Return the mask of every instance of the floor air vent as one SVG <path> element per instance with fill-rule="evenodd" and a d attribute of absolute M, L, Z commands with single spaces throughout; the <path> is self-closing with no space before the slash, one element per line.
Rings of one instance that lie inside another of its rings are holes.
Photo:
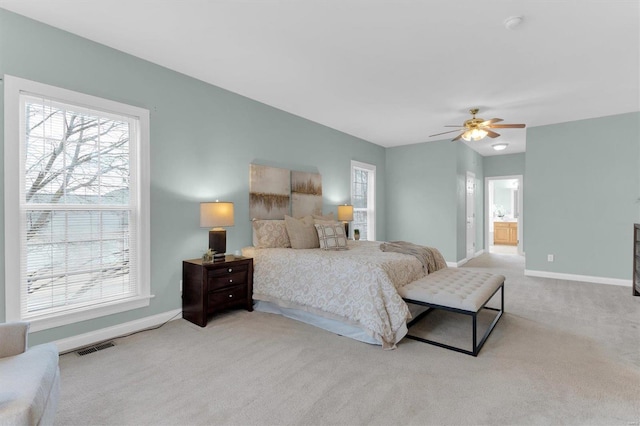
<path fill-rule="evenodd" d="M 77 355 L 82 356 L 92 353 L 115 346 L 116 345 L 112 342 L 107 342 L 98 345 L 84 348 L 77 351 L 76 350 Z"/>

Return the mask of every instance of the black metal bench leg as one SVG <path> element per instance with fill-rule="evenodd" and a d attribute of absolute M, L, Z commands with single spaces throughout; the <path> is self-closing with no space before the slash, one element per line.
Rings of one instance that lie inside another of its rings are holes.
<path fill-rule="evenodd" d="M 473 351 L 473 356 L 477 356 L 479 349 L 477 346 L 477 312 L 472 315 L 473 320 L 472 321 L 473 332 L 472 330 L 473 339 L 472 337 L 473 343 L 473 347 L 472 345 Z"/>

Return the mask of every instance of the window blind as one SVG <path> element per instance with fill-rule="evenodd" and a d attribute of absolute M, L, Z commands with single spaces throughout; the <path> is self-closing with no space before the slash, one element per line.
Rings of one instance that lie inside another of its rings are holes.
<path fill-rule="evenodd" d="M 351 161 L 351 200 L 354 207 L 354 213 L 353 228 L 360 230 L 360 238 L 363 240 L 375 240 L 375 166 L 370 164 Z"/>
<path fill-rule="evenodd" d="M 21 92 L 20 143 L 20 261 L 21 265 L 20 300 L 21 318 L 25 319 L 81 309 L 138 295 L 136 251 L 137 214 L 136 149 L 139 132 L 137 118 L 106 111 L 102 111 Z"/>

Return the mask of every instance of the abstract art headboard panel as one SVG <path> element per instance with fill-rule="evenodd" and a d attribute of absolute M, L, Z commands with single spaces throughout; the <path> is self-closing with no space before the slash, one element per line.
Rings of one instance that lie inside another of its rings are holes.
<path fill-rule="evenodd" d="M 320 173 L 303 172 L 254 164 L 250 164 L 250 194 L 249 211 L 251 219 L 284 219 L 285 214 L 295 217 L 302 217 L 308 215 L 322 215 L 322 182 Z"/>

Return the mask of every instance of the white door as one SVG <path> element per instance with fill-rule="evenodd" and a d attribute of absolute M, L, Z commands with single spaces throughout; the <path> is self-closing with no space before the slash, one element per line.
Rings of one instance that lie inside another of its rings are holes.
<path fill-rule="evenodd" d="M 476 233 L 475 206 L 475 174 L 471 172 L 467 171 L 466 180 L 466 255 L 466 259 L 471 259 L 475 257 Z"/>

